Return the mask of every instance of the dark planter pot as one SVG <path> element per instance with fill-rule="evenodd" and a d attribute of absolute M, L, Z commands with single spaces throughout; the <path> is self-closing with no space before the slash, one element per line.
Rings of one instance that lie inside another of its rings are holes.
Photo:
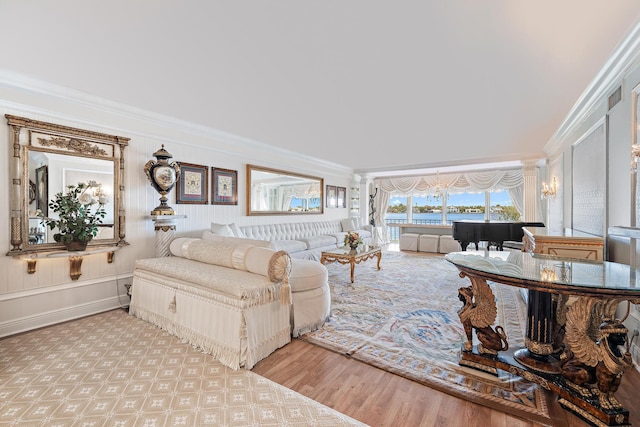
<path fill-rule="evenodd" d="M 72 241 L 67 243 L 63 243 L 68 251 L 83 251 L 87 248 L 88 241 L 74 240 Z"/>

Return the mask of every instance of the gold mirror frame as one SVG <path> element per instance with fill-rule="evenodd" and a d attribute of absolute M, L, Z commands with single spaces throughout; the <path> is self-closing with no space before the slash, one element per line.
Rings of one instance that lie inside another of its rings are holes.
<path fill-rule="evenodd" d="M 247 215 L 299 215 L 320 214 L 324 213 L 324 182 L 323 178 L 248 164 L 246 170 L 246 191 Z M 311 205 L 303 206 L 308 202 L 303 202 L 299 209 L 289 205 L 287 209 L 278 209 L 274 207 L 274 203 L 267 201 L 263 203 L 258 202 L 256 193 L 261 186 L 263 190 L 279 193 L 280 194 L 286 190 L 288 194 L 293 193 L 300 197 L 305 190 L 310 194 L 306 201 L 313 199 Z M 259 207 L 259 205 L 267 205 L 267 207 Z"/>
<path fill-rule="evenodd" d="M 29 240 L 29 193 L 30 189 L 29 170 L 29 152 L 37 152 L 99 160 L 104 160 L 113 162 L 113 237 L 106 239 L 94 239 L 89 244 L 89 248 L 97 247 L 123 246 L 128 244 L 125 239 L 124 176 L 125 167 L 124 158 L 124 151 L 130 139 L 128 138 L 79 129 L 10 115 L 4 115 L 10 128 L 10 172 L 11 176 L 10 199 L 10 243 L 12 247 L 7 256 L 18 256 L 66 249 L 59 243 L 45 243 L 31 244 Z"/>

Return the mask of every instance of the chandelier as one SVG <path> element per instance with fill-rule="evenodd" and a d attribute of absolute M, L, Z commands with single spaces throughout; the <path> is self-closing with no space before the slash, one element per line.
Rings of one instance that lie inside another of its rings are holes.
<path fill-rule="evenodd" d="M 439 175 L 439 171 L 437 171 L 436 180 L 435 184 L 431 187 L 433 193 L 436 198 L 443 198 L 445 195 L 447 191 L 448 187 L 440 181 Z"/>

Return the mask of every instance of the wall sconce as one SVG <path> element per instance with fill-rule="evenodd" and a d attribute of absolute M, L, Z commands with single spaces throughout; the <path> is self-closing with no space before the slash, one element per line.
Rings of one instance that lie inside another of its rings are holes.
<path fill-rule="evenodd" d="M 639 162 L 640 164 L 640 144 L 632 144 L 631 155 L 632 155 L 631 166 L 631 170 L 635 172 L 637 170 L 638 164 Z"/>
<path fill-rule="evenodd" d="M 552 178 L 552 182 L 551 185 L 549 185 L 543 182 L 542 184 L 541 193 L 542 198 L 545 199 L 552 198 L 556 196 L 557 192 L 557 180 L 555 176 Z"/>

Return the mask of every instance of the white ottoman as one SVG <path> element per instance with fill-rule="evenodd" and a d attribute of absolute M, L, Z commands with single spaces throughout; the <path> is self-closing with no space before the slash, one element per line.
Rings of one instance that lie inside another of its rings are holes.
<path fill-rule="evenodd" d="M 418 250 L 422 252 L 430 252 L 437 253 L 439 245 L 439 237 L 440 236 L 436 235 L 423 234 L 419 236 Z"/>
<path fill-rule="evenodd" d="M 419 235 L 414 233 L 402 233 L 399 240 L 399 246 L 400 250 L 414 251 L 418 251 L 419 239 Z"/>
<path fill-rule="evenodd" d="M 439 239 L 439 252 L 444 254 L 452 252 L 461 251 L 462 249 L 460 243 L 451 236 L 449 235 L 442 235 Z"/>
<path fill-rule="evenodd" d="M 316 261 L 292 258 L 292 268 L 289 280 L 291 288 L 292 302 L 291 314 L 292 336 L 297 337 L 305 333 L 319 329 L 329 318 L 331 313 L 331 299 L 328 281 L 328 272 L 325 266 Z"/>

